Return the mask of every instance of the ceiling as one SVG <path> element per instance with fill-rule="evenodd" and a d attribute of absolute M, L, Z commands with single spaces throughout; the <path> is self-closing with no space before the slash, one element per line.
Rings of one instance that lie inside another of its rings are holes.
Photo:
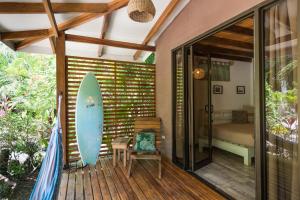
<path fill-rule="evenodd" d="M 154 20 L 148 23 L 138 23 L 131 20 L 127 14 L 127 6 L 110 13 L 109 25 L 105 35 L 105 39 L 141 44 L 142 44 L 147 35 L 172 0 L 152 0 L 156 8 L 156 14 Z M 0 33 L 5 32 L 26 31 L 30 30 L 49 29 L 51 26 L 49 19 L 46 13 L 34 14 L 4 14 L 0 11 Z M 70 34 L 100 38 L 101 31 L 104 21 L 104 17 L 102 16 L 74 28 L 68 29 L 65 33 Z M 82 43 L 68 42 L 67 41 L 66 48 L 67 55 L 81 56 L 94 57 L 98 57 L 100 45 Z M 103 53 L 102 58 L 125 60 L 132 60 L 136 50 L 105 46 L 103 49 Z M 149 42 L 148 45 L 155 45 L 155 42 L 158 37 L 188 3 L 191 0 L 180 0 L 172 12 L 165 21 L 158 31 Z M 20 51 L 35 53 L 53 54 L 49 38 L 47 38 L 34 43 L 24 48 L 20 49 Z M 108 3 L 114 0 L 51 0 L 51 3 Z M 83 13 L 60 13 L 54 15 L 57 25 L 71 19 L 82 14 Z M 20 1 L 14 0 L 5 0 L 5 2 L 27 2 L 42 3 L 42 0 L 24 0 Z M 21 40 L 9 40 L 8 44 L 18 44 Z M 142 60 L 146 55 L 144 52 L 138 60 Z"/>
<path fill-rule="evenodd" d="M 194 48 L 196 53 L 210 53 L 211 57 L 218 58 L 241 61 L 252 62 L 254 49 L 253 44 L 254 46 L 254 31 L 253 33 L 254 27 L 254 22 L 252 17 L 243 20 L 239 22 L 220 31 L 215 34 L 197 42 Z"/>

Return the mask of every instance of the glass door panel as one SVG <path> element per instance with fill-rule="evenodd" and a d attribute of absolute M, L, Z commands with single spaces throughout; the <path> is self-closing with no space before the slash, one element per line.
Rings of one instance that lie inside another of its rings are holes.
<path fill-rule="evenodd" d="M 280 1 L 275 5 L 265 10 L 263 14 L 264 20 L 264 103 L 265 120 L 266 174 L 266 182 L 268 199 L 300 199 L 300 167 L 300 155 L 298 122 L 299 108 L 298 88 L 299 86 L 299 69 L 297 61 L 298 50 L 297 25 L 297 0 L 287 0 L 285 1 Z"/>
<path fill-rule="evenodd" d="M 207 164 L 211 162 L 211 120 L 211 103 L 210 82 L 210 59 L 207 55 L 200 52 L 193 52 L 194 47 L 191 51 L 192 59 L 189 59 L 190 65 L 190 73 L 191 94 L 191 108 L 192 112 L 191 113 L 192 127 L 191 131 L 192 135 L 192 155 L 193 165 L 192 170 L 194 171 Z"/>

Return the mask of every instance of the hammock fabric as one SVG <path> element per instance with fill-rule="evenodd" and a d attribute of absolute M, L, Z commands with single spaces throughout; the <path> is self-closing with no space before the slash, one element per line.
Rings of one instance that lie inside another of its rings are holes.
<path fill-rule="evenodd" d="M 60 109 L 62 96 L 59 96 L 58 114 L 57 120 L 54 127 L 53 126 L 52 132 L 48 146 L 39 174 L 29 200 L 48 200 L 55 199 L 57 194 L 58 187 L 59 187 L 63 163 L 62 159 L 63 155 L 62 142 L 62 134 L 60 120 Z"/>

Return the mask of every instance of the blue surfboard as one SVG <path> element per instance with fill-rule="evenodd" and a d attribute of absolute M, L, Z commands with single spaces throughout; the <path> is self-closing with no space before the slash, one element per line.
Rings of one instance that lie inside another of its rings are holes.
<path fill-rule="evenodd" d="M 81 82 L 77 96 L 76 105 L 75 118 L 76 134 L 78 146 L 81 158 L 83 165 L 95 165 L 99 154 L 102 142 L 103 128 L 103 123 L 104 119 L 103 114 L 103 101 L 99 84 L 94 74 L 92 73 L 87 73 Z"/>

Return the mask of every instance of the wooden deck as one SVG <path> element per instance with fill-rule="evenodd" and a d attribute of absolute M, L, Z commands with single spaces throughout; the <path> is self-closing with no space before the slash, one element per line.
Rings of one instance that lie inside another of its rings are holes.
<path fill-rule="evenodd" d="M 152 199 L 156 200 L 165 199 L 178 199 L 182 200 L 199 199 L 211 200 L 212 199 L 224 199 L 224 198 L 192 176 L 167 161 L 163 161 L 162 170 L 162 180 L 157 179 L 158 173 L 157 163 L 153 161 L 139 161 L 134 163 L 131 178 L 127 178 L 127 169 L 124 168 L 120 161 L 114 169 L 111 159 L 106 158 L 100 160 L 95 168 L 72 169 L 63 173 L 58 199 L 84 199 L 88 200 L 93 199 L 97 200 L 98 199 L 116 199 L 120 200 L 131 199 L 141 199 L 139 200 Z"/>

